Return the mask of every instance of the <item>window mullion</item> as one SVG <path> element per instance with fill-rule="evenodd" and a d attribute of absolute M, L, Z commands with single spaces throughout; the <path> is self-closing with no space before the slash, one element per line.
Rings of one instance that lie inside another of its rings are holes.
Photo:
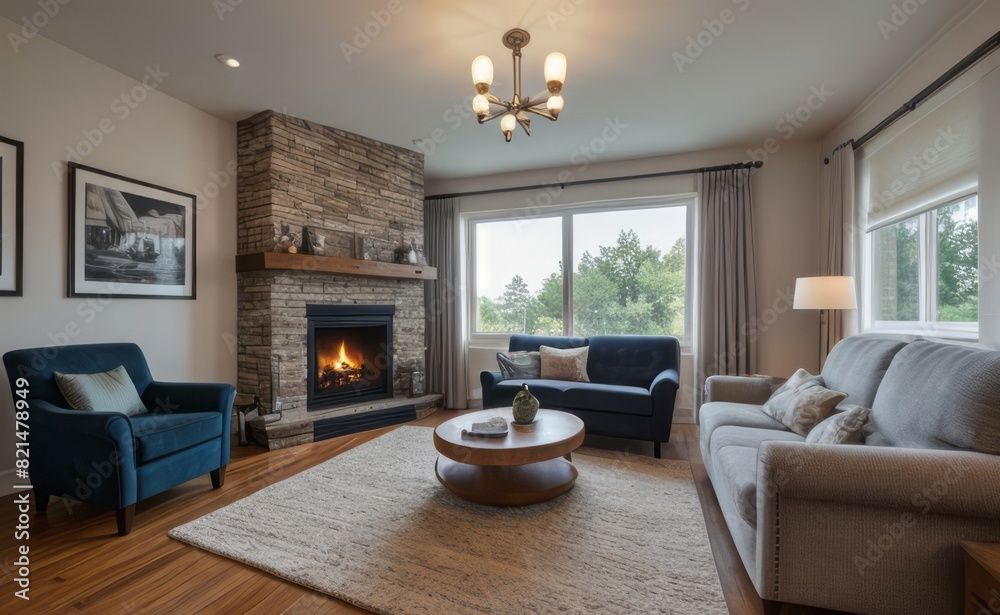
<path fill-rule="evenodd" d="M 925 295 L 927 303 L 928 322 L 938 322 L 938 299 L 937 295 L 938 283 L 938 261 L 937 246 L 938 242 L 937 221 L 937 210 L 926 213 L 927 233 L 927 289 Z"/>
<path fill-rule="evenodd" d="M 919 299 L 918 320 L 921 322 L 928 322 L 930 317 L 929 298 L 929 231 L 928 216 L 926 214 L 919 216 L 919 252 L 918 263 L 919 267 L 918 284 L 918 295 Z"/>
<path fill-rule="evenodd" d="M 562 244 L 563 248 L 562 267 L 563 293 L 563 335 L 568 336 L 573 336 L 573 238 L 572 234 L 573 224 L 573 215 L 568 213 L 562 216 Z"/>

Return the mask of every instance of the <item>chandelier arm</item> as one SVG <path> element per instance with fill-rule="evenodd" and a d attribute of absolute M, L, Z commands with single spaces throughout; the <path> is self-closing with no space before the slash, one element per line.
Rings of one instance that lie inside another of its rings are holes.
<path fill-rule="evenodd" d="M 517 122 L 523 129 L 527 136 L 530 136 L 530 119 L 518 117 Z"/>
<path fill-rule="evenodd" d="M 485 96 L 489 102 L 495 104 L 504 106 L 509 108 L 510 104 L 500 99 L 491 93 L 487 93 Z"/>
<path fill-rule="evenodd" d="M 551 121 L 555 121 L 558 119 L 547 109 L 537 109 L 533 107 L 528 107 L 523 110 L 525 111 L 543 117 Z"/>
<path fill-rule="evenodd" d="M 478 117 L 478 123 L 482 124 L 502 116 L 508 113 L 508 109 L 504 109 L 499 111 L 493 112 L 484 116 Z"/>

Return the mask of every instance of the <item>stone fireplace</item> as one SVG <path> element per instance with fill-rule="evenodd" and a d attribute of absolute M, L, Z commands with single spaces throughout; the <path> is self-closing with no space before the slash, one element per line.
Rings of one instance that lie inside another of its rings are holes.
<path fill-rule="evenodd" d="M 274 449 L 350 432 L 339 421 L 349 421 L 354 431 L 376 424 L 415 418 L 431 412 L 441 396 L 408 397 L 410 374 L 424 371 L 424 280 L 435 276 L 433 268 L 356 260 L 355 246 L 366 237 L 385 242 L 423 242 L 423 158 L 419 153 L 272 111 L 265 111 L 238 123 L 238 335 L 237 340 L 239 393 L 259 395 L 265 412 L 276 414 L 273 391 L 280 391 L 282 420 L 250 422 L 250 436 L 260 444 Z M 339 344 L 328 357 L 326 349 L 310 348 L 315 327 L 338 329 L 323 325 L 332 312 L 354 313 L 354 321 L 383 316 L 371 312 L 392 308 L 391 323 L 381 357 L 347 350 L 354 344 L 363 344 L 370 329 L 343 340 L 346 361 L 341 361 Z M 275 252 L 277 237 L 288 230 L 301 236 L 303 227 L 315 228 L 325 239 L 324 256 Z"/>

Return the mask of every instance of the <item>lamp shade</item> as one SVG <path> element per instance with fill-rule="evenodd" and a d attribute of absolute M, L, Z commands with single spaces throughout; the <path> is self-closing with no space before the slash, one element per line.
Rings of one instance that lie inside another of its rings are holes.
<path fill-rule="evenodd" d="M 834 309 L 841 310 L 857 308 L 857 301 L 854 278 L 850 276 L 797 277 L 793 303 L 793 309 Z"/>

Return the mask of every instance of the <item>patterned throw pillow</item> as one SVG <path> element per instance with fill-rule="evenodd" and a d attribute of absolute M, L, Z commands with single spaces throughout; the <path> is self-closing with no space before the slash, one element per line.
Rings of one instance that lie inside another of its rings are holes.
<path fill-rule="evenodd" d="M 809 375 L 805 370 L 799 370 L 787 383 L 776 391 L 763 407 L 764 413 L 780 422 L 795 433 L 804 437 L 817 425 L 829 417 L 840 402 L 846 398 L 847 394 L 827 389 L 823 385 L 822 377 Z"/>
<path fill-rule="evenodd" d="M 516 351 L 507 353 L 497 352 L 497 359 L 501 374 L 503 379 L 537 379 L 541 377 L 541 361 L 540 352 L 536 351 Z"/>
<path fill-rule="evenodd" d="M 54 373 L 57 385 L 71 407 L 80 410 L 117 412 L 130 416 L 148 412 L 139 396 L 137 391 L 124 366 L 119 366 L 114 369 L 103 373 L 87 374 L 70 374 Z"/>
<path fill-rule="evenodd" d="M 586 369 L 589 352 L 589 347 L 584 347 L 568 349 L 558 349 L 540 345 L 541 361 L 541 378 L 545 379 L 584 382 L 590 382 Z"/>
<path fill-rule="evenodd" d="M 864 428 L 868 420 L 871 410 L 857 405 L 848 405 L 844 411 L 836 413 L 820 423 L 809 432 L 806 441 L 811 443 L 830 444 L 863 444 L 865 437 Z"/>

